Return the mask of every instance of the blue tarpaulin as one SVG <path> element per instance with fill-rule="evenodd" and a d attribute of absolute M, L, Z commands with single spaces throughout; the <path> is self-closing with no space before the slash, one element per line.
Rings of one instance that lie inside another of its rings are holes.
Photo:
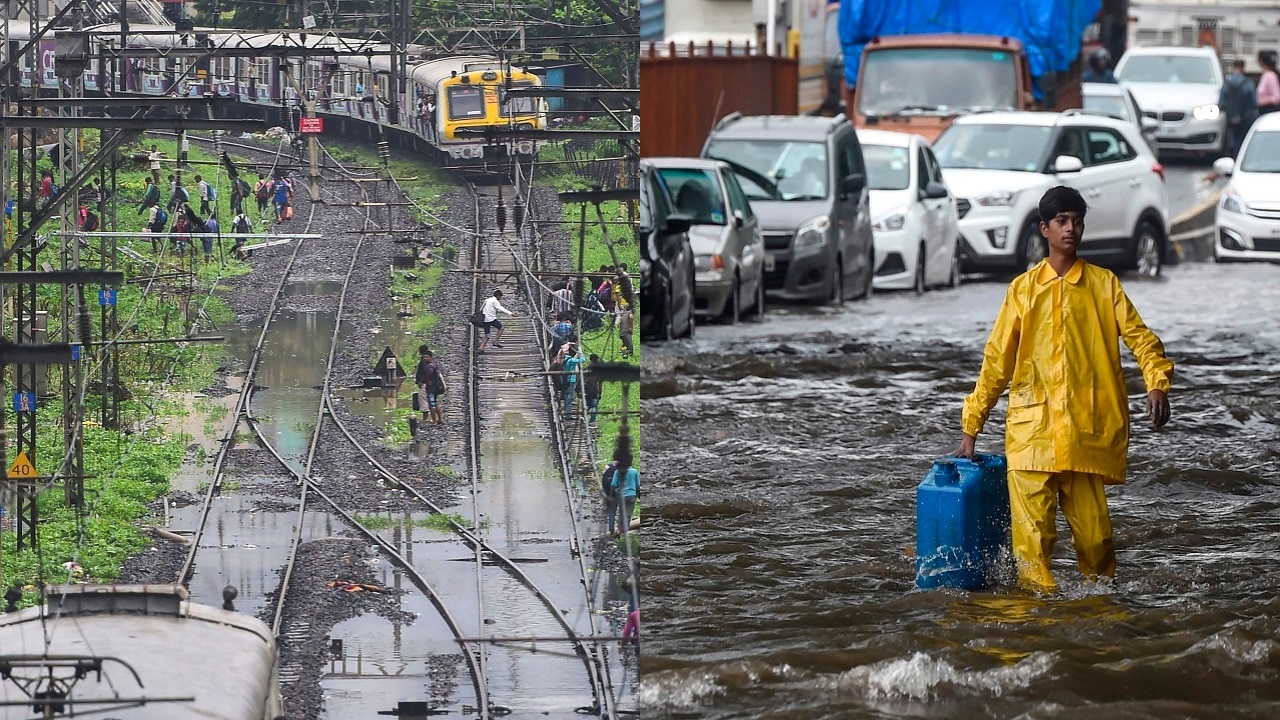
<path fill-rule="evenodd" d="M 1101 7 L 1101 0 L 842 0 L 839 15 L 839 31 L 844 53 L 846 81 L 850 87 L 855 86 L 863 47 L 874 37 L 916 34 L 957 33 L 1005 36 L 1017 39 L 1024 44 L 1032 76 L 1038 78 L 1049 71 L 1064 72 L 1079 55 L 1083 32 L 1094 20 Z"/>

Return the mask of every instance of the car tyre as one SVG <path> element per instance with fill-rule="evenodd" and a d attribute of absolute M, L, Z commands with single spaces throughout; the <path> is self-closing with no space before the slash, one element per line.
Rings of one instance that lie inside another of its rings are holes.
<path fill-rule="evenodd" d="M 736 325 L 740 321 L 742 312 L 740 295 L 741 291 L 741 283 L 740 276 L 735 274 L 734 281 L 730 296 L 725 313 L 725 318 L 729 325 Z"/>
<path fill-rule="evenodd" d="M 838 307 L 844 304 L 845 294 L 843 267 L 842 260 L 838 255 L 832 271 L 831 286 L 831 291 L 829 299 L 829 304 L 834 307 Z"/>
<path fill-rule="evenodd" d="M 1160 276 L 1163 266 L 1163 250 L 1159 231 L 1150 220 L 1142 220 L 1134 232 L 1132 252 L 1129 265 L 1142 276 L 1153 278 Z"/>
<path fill-rule="evenodd" d="M 926 274 L 926 269 L 925 246 L 921 243 L 918 254 L 913 285 L 913 291 L 918 295 L 922 295 L 927 291 Z"/>
<path fill-rule="evenodd" d="M 1039 231 L 1037 222 L 1032 218 L 1028 218 L 1019 237 L 1018 256 L 1020 260 L 1020 265 L 1023 271 L 1031 269 L 1041 261 L 1048 257 L 1047 241 Z"/>
<path fill-rule="evenodd" d="M 961 283 L 960 260 L 960 248 L 958 240 L 952 253 L 953 255 L 950 265 L 950 270 L 947 283 L 947 287 L 953 289 L 958 287 Z"/>
<path fill-rule="evenodd" d="M 763 274 L 756 283 L 756 289 L 755 298 L 749 312 L 752 319 L 757 322 L 765 320 L 765 294 Z"/>

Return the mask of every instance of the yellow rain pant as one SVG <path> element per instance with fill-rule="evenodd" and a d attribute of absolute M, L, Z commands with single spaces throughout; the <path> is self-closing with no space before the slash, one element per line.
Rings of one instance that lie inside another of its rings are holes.
<path fill-rule="evenodd" d="M 1114 577 L 1116 562 L 1111 525 L 1104 490 L 1104 479 L 1101 475 L 1071 471 L 1055 473 L 1008 469 L 1007 476 L 1010 494 L 1013 550 L 1018 568 L 1019 585 L 1036 592 L 1054 592 L 1058 588 L 1050 570 L 1050 560 L 1057 537 L 1055 523 L 1059 503 L 1070 528 L 1079 566 L 1086 579 L 1093 581 L 1100 576 Z"/>

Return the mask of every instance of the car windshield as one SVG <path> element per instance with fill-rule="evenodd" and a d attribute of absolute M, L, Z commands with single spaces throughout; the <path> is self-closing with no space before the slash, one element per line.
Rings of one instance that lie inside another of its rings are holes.
<path fill-rule="evenodd" d="M 726 215 L 719 181 L 714 170 L 683 168 L 661 168 L 658 173 L 665 182 L 675 201 L 676 212 L 689 216 L 694 223 L 703 224 L 726 225 Z"/>
<path fill-rule="evenodd" d="M 1091 112 L 1098 113 L 1118 118 L 1127 121 L 1132 121 L 1126 104 L 1122 98 L 1117 96 L 1095 95 L 1085 95 L 1083 99 L 1083 109 Z"/>
<path fill-rule="evenodd" d="M 1025 125 L 972 124 L 953 124 L 939 138 L 934 145 L 935 154 L 942 168 L 955 168 L 986 169 L 1037 172 L 1046 153 L 1052 131 L 1051 127 Z"/>
<path fill-rule="evenodd" d="M 1240 164 L 1240 170 L 1245 172 L 1280 173 L 1280 131 L 1256 132 L 1249 141 Z"/>
<path fill-rule="evenodd" d="M 749 199 L 795 201 L 827 198 L 829 172 L 826 146 L 824 142 L 781 141 L 771 140 L 718 140 L 711 143 L 706 153 L 708 157 L 727 161 L 733 166 Z M 738 166 L 760 176 L 776 185 L 776 194 L 746 174 L 737 170 Z"/>
<path fill-rule="evenodd" d="M 864 144 L 862 148 L 867 171 L 869 188 L 873 190 L 899 190 L 908 189 L 910 182 L 910 166 L 908 149 L 903 147 Z"/>
<path fill-rule="evenodd" d="M 1017 82 L 1014 55 L 1004 51 L 963 48 L 898 48 L 872 51 L 866 54 L 859 84 L 859 112 L 865 115 L 887 115 L 905 111 L 938 112 L 987 108 L 1015 108 Z"/>
<path fill-rule="evenodd" d="M 1131 57 L 1122 66 L 1117 74 L 1118 79 L 1125 82 L 1150 83 L 1170 83 L 1219 84 L 1213 68 L 1213 62 L 1210 58 L 1173 55 L 1141 55 Z"/>

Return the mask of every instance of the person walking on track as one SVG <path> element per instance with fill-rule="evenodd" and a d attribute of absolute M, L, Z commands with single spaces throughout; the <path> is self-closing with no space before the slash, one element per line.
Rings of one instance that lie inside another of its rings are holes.
<path fill-rule="evenodd" d="M 496 348 L 502 348 L 501 340 L 504 330 L 504 326 L 498 318 L 498 313 L 502 313 L 513 317 L 513 313 L 501 304 L 503 292 L 499 289 L 494 291 L 492 296 L 485 300 L 481 310 L 485 337 L 480 346 L 479 352 L 483 353 L 489 341 L 491 330 L 496 328 L 497 332 L 493 343 Z"/>

